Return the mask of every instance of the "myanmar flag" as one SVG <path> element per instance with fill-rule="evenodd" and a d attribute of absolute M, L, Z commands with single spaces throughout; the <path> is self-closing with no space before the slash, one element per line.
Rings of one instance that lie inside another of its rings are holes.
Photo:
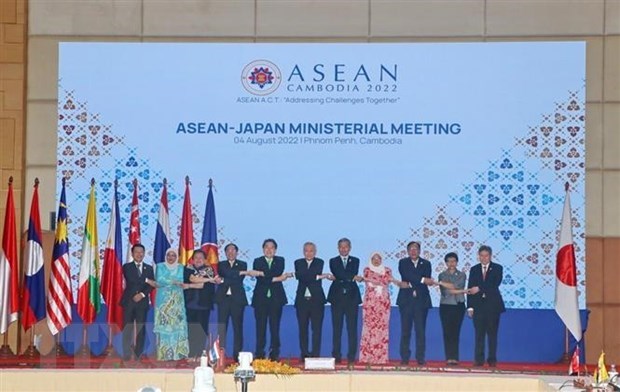
<path fill-rule="evenodd" d="M 88 205 L 86 221 L 84 230 L 80 268 L 77 305 L 79 315 L 85 324 L 91 324 L 95 319 L 101 307 L 100 284 L 99 280 L 100 272 L 100 264 L 98 244 L 96 214 L 96 205 L 94 180 L 92 180 Z"/>

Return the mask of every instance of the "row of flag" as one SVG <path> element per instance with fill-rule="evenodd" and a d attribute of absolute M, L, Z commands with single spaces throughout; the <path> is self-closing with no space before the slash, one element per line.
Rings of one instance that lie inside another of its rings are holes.
<path fill-rule="evenodd" d="M 6 333 L 10 324 L 18 319 L 20 312 L 22 327 L 27 330 L 47 316 L 47 325 L 54 336 L 71 323 L 73 298 L 70 272 L 65 181 L 63 178 L 59 203 L 47 300 L 45 294 L 45 278 L 38 191 L 39 181 L 35 180 L 28 225 L 26 259 L 23 266 L 24 278 L 20 294 L 18 279 L 18 259 L 15 208 L 12 177 L 9 182 L 6 206 L 6 212 L 0 256 L 0 334 Z M 110 223 L 104 251 L 103 269 L 101 271 L 97 228 L 95 183 L 92 179 L 83 236 L 77 295 L 77 311 L 84 324 L 92 324 L 101 308 L 102 299 L 108 305 L 107 323 L 118 330 L 122 329 L 123 319 L 122 308 L 119 304 L 124 286 L 122 263 L 131 261 L 131 246 L 141 242 L 138 197 L 138 183 L 134 180 L 127 246 L 127 252 L 123 259 L 121 224 L 117 181 L 114 187 Z M 164 179 L 154 244 L 153 260 L 155 265 L 165 262 L 166 251 L 171 247 L 167 186 Z M 218 251 L 214 199 L 210 179 L 201 245 L 207 255 L 207 259 L 217 274 Z M 179 262 L 184 265 L 191 263 L 194 246 L 189 178 L 185 177 L 185 197 L 181 222 L 181 237 L 179 243 Z"/>
<path fill-rule="evenodd" d="M 27 238 L 27 249 L 21 298 L 18 291 L 18 268 L 16 226 L 12 182 L 12 178 L 9 183 L 0 262 L 0 334 L 4 334 L 21 310 L 23 327 L 27 330 L 47 315 L 48 326 L 52 333 L 56 334 L 72 322 L 71 305 L 73 301 L 71 288 L 65 183 L 63 179 L 58 211 L 48 296 L 46 302 L 44 280 L 44 270 L 38 192 L 39 181 L 35 181 L 30 213 Z M 123 258 L 117 183 L 115 182 L 110 223 L 104 254 L 103 270 L 100 274 L 99 246 L 97 232 L 95 184 L 92 180 L 83 237 L 79 276 L 77 306 L 79 316 L 86 325 L 92 323 L 100 310 L 102 297 L 108 306 L 107 323 L 122 329 L 122 309 L 119 304 L 124 284 L 122 273 Z M 575 256 L 572 235 L 572 221 L 568 183 L 560 229 L 559 248 L 556 261 L 556 285 L 555 310 L 577 342 L 583 338 L 578 306 L 577 277 Z M 201 246 L 207 255 L 207 261 L 217 273 L 218 252 L 216 221 L 211 179 L 206 204 Z M 164 179 L 157 223 L 153 257 L 155 265 L 165 262 L 165 253 L 171 246 L 167 193 L 167 184 Z M 189 177 L 186 178 L 179 247 L 179 262 L 184 265 L 191 262 L 194 246 Z M 140 241 L 140 226 L 137 190 L 138 184 L 134 181 L 126 262 L 131 260 L 130 248 Z"/>

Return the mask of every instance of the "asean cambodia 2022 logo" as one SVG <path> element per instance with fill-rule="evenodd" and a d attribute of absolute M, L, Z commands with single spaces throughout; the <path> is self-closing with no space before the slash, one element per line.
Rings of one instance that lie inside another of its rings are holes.
<path fill-rule="evenodd" d="M 252 94 L 262 96 L 269 95 L 277 90 L 281 82 L 281 73 L 278 67 L 272 62 L 265 60 L 256 60 L 245 66 L 241 75 L 241 80 L 242 84 L 247 91 Z"/>

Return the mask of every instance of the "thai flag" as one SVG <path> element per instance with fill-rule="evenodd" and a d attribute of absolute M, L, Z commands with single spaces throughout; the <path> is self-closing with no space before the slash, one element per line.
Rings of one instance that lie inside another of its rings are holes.
<path fill-rule="evenodd" d="M 167 182 L 165 178 L 163 181 L 163 187 L 160 201 L 160 205 L 154 243 L 154 251 L 153 255 L 155 264 L 163 263 L 165 260 L 166 251 L 171 248 L 170 235 L 169 216 L 167 192 Z"/>
<path fill-rule="evenodd" d="M 214 342 L 209 352 L 209 356 L 210 362 L 215 363 L 220 359 L 220 352 L 219 335 Z"/>
<path fill-rule="evenodd" d="M 209 180 L 209 190 L 207 199 L 203 224 L 203 228 L 201 244 L 201 249 L 206 253 L 206 261 L 213 269 L 217 276 L 218 271 L 218 264 L 219 260 L 218 253 L 217 228 L 216 222 L 214 201 L 212 189 L 212 180 Z"/>
<path fill-rule="evenodd" d="M 154 263 L 154 269 L 156 270 L 158 264 L 165 262 L 165 259 L 167 250 L 171 248 L 170 235 L 169 216 L 167 192 L 167 180 L 164 178 L 161 198 L 155 236 L 153 257 Z M 151 290 L 151 303 L 155 305 L 156 289 Z"/>
<path fill-rule="evenodd" d="M 24 330 L 27 330 L 39 321 L 45 318 L 46 311 L 43 252 L 41 242 L 41 229 L 39 208 L 38 187 L 39 182 L 36 178 L 32 198 L 27 239 L 27 247 L 26 264 L 24 268 L 25 276 L 23 287 L 22 302 L 22 323 Z"/>

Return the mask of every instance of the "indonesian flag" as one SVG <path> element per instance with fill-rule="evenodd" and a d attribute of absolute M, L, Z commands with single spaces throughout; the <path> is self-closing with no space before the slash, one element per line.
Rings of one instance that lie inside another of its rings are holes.
<path fill-rule="evenodd" d="M 79 277 L 78 296 L 77 303 L 78 313 L 85 324 L 90 324 L 95 320 L 96 316 L 100 309 L 101 301 L 99 280 L 100 272 L 100 263 L 98 245 L 96 214 L 96 204 L 94 178 L 91 182 L 91 186 L 83 237 Z"/>
<path fill-rule="evenodd" d="M 567 182 L 566 187 L 566 193 L 560 231 L 559 248 L 556 260 L 556 279 L 555 310 L 577 342 L 582 339 L 582 331 L 578 306 L 577 277 L 575 255 L 572 237 L 572 222 L 569 189 Z"/>
<path fill-rule="evenodd" d="M 579 346 L 576 346 L 572 358 L 570 362 L 569 368 L 568 375 L 579 374 L 580 365 L 580 361 L 579 354 L 580 353 Z"/>
<path fill-rule="evenodd" d="M 62 184 L 62 189 L 59 204 L 52 259 L 47 308 L 47 323 L 49 328 L 54 336 L 72 322 L 72 314 L 71 305 L 73 301 L 71 285 L 71 277 L 69 263 L 69 253 L 66 200 L 65 187 L 65 180 L 63 177 Z"/>
<path fill-rule="evenodd" d="M 179 263 L 186 266 L 190 261 L 193 255 L 194 245 L 192 214 L 189 183 L 189 177 L 186 177 L 186 184 L 183 208 L 181 222 L 181 227 L 179 249 Z"/>
<path fill-rule="evenodd" d="M 2 248 L 0 252 L 0 334 L 6 333 L 10 324 L 17 320 L 19 309 L 18 280 L 18 274 L 17 243 L 16 230 L 15 209 L 13 195 L 12 177 L 10 177 L 8 187 L 2 243 Z"/>
<path fill-rule="evenodd" d="M 101 282 L 102 295 L 108 309 L 107 318 L 108 325 L 116 325 L 120 331 L 123 326 L 123 310 L 119 303 L 122 295 L 124 281 L 122 270 L 122 236 L 120 222 L 120 214 L 118 200 L 117 182 L 115 182 L 109 230 L 104 253 L 104 261 Z"/>
<path fill-rule="evenodd" d="M 130 221 L 128 239 L 128 246 L 126 262 L 131 262 L 132 260 L 131 250 L 132 246 L 141 242 L 140 223 L 139 215 L 138 196 L 138 185 L 137 180 L 134 179 L 133 184 L 133 193 L 130 216 Z"/>
<path fill-rule="evenodd" d="M 215 212 L 214 201 L 212 189 L 212 180 L 209 180 L 209 190 L 207 199 L 203 224 L 203 230 L 202 234 L 201 249 L 206 253 L 206 261 L 213 269 L 216 276 L 218 272 L 218 264 L 219 260 L 218 255 L 217 234 L 217 230 Z"/>
<path fill-rule="evenodd" d="M 27 238 L 27 253 L 26 264 L 24 268 L 25 275 L 24 279 L 21 308 L 22 314 L 21 322 L 25 331 L 44 318 L 46 313 L 45 292 L 45 279 L 40 219 L 38 189 L 39 180 L 35 179 L 34 191 L 32 198 Z"/>

